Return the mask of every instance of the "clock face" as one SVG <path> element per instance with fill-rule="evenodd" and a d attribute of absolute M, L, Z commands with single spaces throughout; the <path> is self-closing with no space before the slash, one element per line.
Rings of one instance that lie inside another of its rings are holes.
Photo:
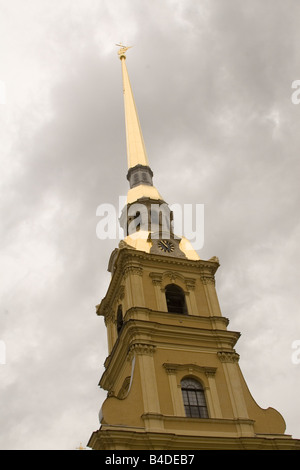
<path fill-rule="evenodd" d="M 158 243 L 158 247 L 164 252 L 169 252 L 169 253 L 174 251 L 174 246 L 170 241 L 166 240 L 159 240 Z"/>

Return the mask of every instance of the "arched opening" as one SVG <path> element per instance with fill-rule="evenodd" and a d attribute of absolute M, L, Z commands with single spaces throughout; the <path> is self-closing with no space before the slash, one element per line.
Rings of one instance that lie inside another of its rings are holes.
<path fill-rule="evenodd" d="M 123 320 L 122 305 L 120 305 L 118 306 L 117 315 L 117 333 L 119 334 L 123 325 Z"/>
<path fill-rule="evenodd" d="M 208 414 L 206 402 L 205 395 L 202 384 L 198 381 L 192 378 L 184 378 L 181 382 L 181 387 L 185 412 L 187 417 L 196 418 L 208 418 Z"/>
<path fill-rule="evenodd" d="M 187 314 L 187 310 L 184 291 L 178 286 L 174 284 L 166 285 L 165 292 L 168 311 L 168 312 L 172 313 Z"/>

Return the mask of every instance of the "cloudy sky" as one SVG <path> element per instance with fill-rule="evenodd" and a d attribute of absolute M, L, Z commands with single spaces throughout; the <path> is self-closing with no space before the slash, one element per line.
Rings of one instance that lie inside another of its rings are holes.
<path fill-rule="evenodd" d="M 121 72 L 115 42 L 134 46 L 127 55 L 127 64 L 139 113 L 155 185 L 169 203 L 205 203 L 205 245 L 198 253 L 204 260 L 218 255 L 221 265 L 217 275 L 217 288 L 223 314 L 230 319 L 229 328 L 243 333 L 236 348 L 241 357 L 240 364 L 250 390 L 259 406 L 277 408 L 286 419 L 288 433 L 300 439 L 300 365 L 292 362 L 292 343 L 300 338 L 299 240 L 300 106 L 292 103 L 292 82 L 300 79 L 300 5 L 298 0 L 88 0 L 0 0 L 0 137 L 1 141 L 0 258 L 0 341 L 6 345 L 6 364 L 0 364 L 0 449 L 74 449 L 81 443 L 86 444 L 92 432 L 98 428 L 98 411 L 106 394 L 97 387 L 106 357 L 106 334 L 103 319 L 96 316 L 95 307 L 105 294 L 109 281 L 107 265 L 111 251 L 117 246 L 118 240 L 98 240 L 96 208 L 103 203 L 118 204 L 118 197 L 127 193 L 127 168 Z"/>

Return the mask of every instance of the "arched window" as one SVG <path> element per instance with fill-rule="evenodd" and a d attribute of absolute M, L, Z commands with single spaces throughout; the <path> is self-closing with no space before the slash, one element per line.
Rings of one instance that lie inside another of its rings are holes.
<path fill-rule="evenodd" d="M 206 403 L 204 391 L 202 385 L 196 380 L 192 378 L 186 378 L 181 381 L 181 387 L 184 405 L 185 411 L 187 417 L 198 418 L 208 418 L 208 415 Z"/>
<path fill-rule="evenodd" d="M 118 306 L 117 315 L 117 333 L 119 334 L 123 325 L 123 320 L 122 305 L 120 305 Z"/>
<path fill-rule="evenodd" d="M 186 306 L 185 297 L 184 291 L 178 286 L 174 284 L 166 285 L 165 292 L 168 311 L 168 312 L 172 313 L 187 314 L 187 310 Z"/>

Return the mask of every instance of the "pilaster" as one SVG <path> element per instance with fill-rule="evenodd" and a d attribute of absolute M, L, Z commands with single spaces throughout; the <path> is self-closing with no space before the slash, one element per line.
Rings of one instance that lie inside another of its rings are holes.
<path fill-rule="evenodd" d="M 192 278 L 185 278 L 185 283 L 187 291 L 186 292 L 186 297 L 188 306 L 189 314 L 192 315 L 199 315 L 197 305 L 195 294 L 195 292 L 196 280 Z"/>
<path fill-rule="evenodd" d="M 201 281 L 203 285 L 206 298 L 209 312 L 210 316 L 221 316 L 221 312 L 219 303 L 215 287 L 215 279 L 213 275 L 211 274 L 202 274 L 200 277 Z"/>
<path fill-rule="evenodd" d="M 222 418 L 222 414 L 217 390 L 215 377 L 216 373 L 214 370 L 207 370 L 206 369 L 205 374 L 208 380 L 208 386 L 207 393 L 208 405 L 211 412 L 211 417 L 214 418 Z"/>
<path fill-rule="evenodd" d="M 159 419 L 160 415 L 160 404 L 157 386 L 157 379 L 155 371 L 154 360 L 153 356 L 157 347 L 148 343 L 135 343 L 129 347 L 129 357 L 135 355 L 139 366 L 142 391 L 144 412 L 143 417 L 145 424 L 146 430 L 154 431 L 155 430 L 161 431 L 163 427 L 163 422 Z"/>
<path fill-rule="evenodd" d="M 150 273 L 149 275 L 152 280 L 152 283 L 154 287 L 155 296 L 156 300 L 157 308 L 158 311 L 167 311 L 167 305 L 165 296 L 162 287 L 162 275 L 157 273 Z"/>
<path fill-rule="evenodd" d="M 114 317 L 112 310 L 110 310 L 106 315 L 104 318 L 105 319 L 105 323 L 107 330 L 108 351 L 110 353 L 115 343 L 117 338 L 117 334 L 115 322 Z"/>
<path fill-rule="evenodd" d="M 168 366 L 165 365 L 166 370 L 168 377 L 171 396 L 173 407 L 175 417 L 176 416 L 185 416 L 185 412 L 182 397 L 181 389 L 180 384 L 177 383 L 177 376 L 176 378 L 177 371 L 176 367 Z"/>
<path fill-rule="evenodd" d="M 126 286 L 126 293 L 128 293 L 128 304 L 129 308 L 135 306 L 144 307 L 145 305 L 144 292 L 144 288 L 142 279 L 143 275 L 143 269 L 140 264 L 127 264 L 124 269 L 124 275 Z"/>
<path fill-rule="evenodd" d="M 219 359 L 222 364 L 226 379 L 227 387 L 230 396 L 233 412 L 233 417 L 241 419 L 249 419 L 247 408 L 244 397 L 242 385 L 240 377 L 238 362 L 239 360 L 239 355 L 234 351 L 222 351 L 218 352 Z M 254 433 L 253 429 L 253 425 L 248 423 L 244 423 L 240 425 L 240 434 L 244 436 L 253 435 Z"/>

